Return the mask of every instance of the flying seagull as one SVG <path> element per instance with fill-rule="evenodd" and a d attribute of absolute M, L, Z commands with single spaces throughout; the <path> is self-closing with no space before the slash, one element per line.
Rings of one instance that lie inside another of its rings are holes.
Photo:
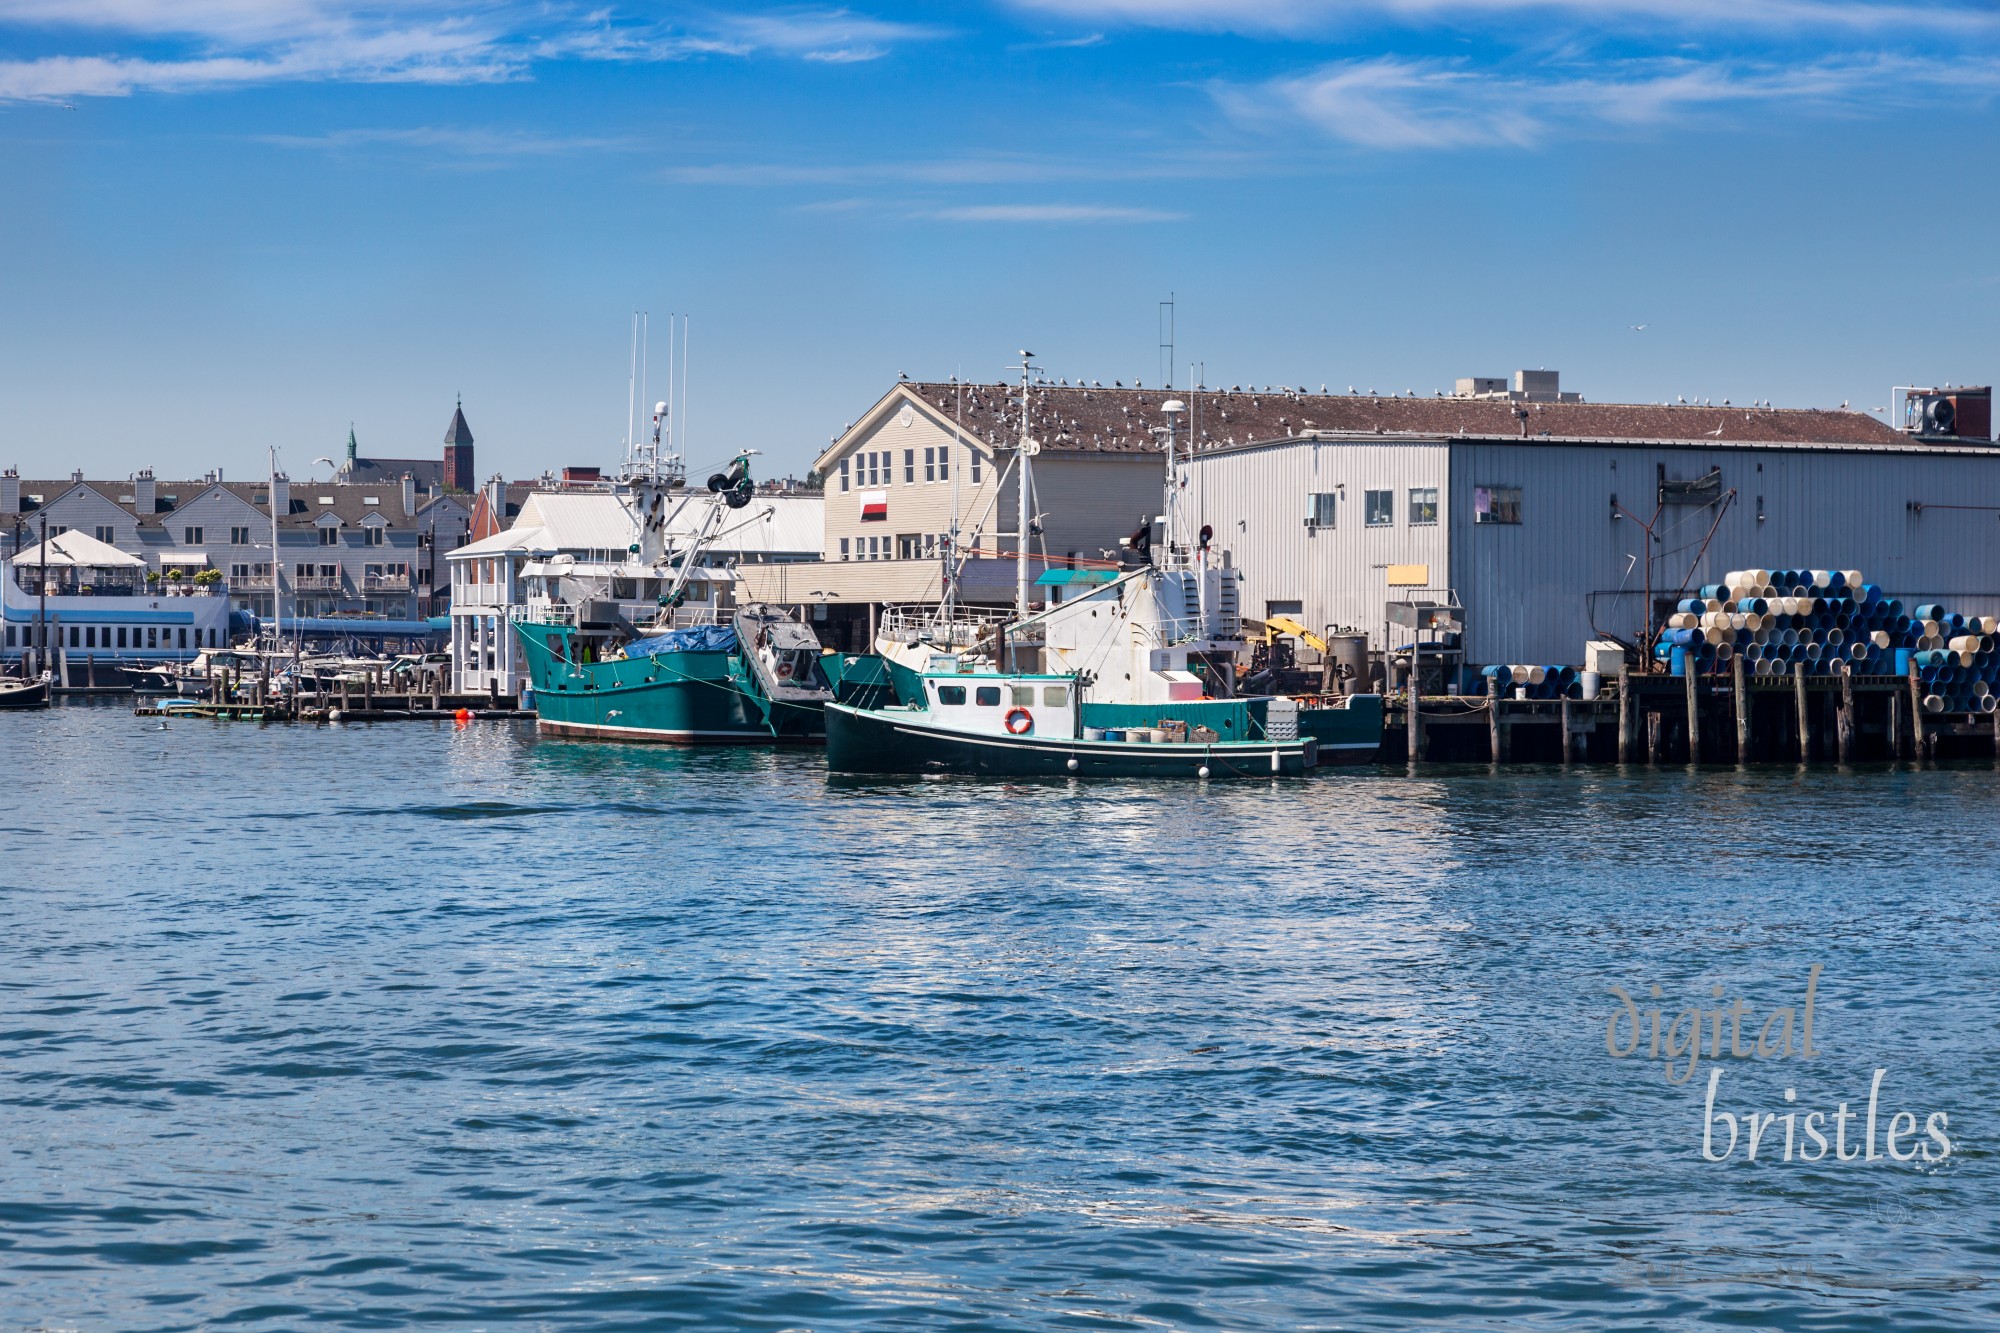
<path fill-rule="evenodd" d="M 1630 328 L 1634 331 L 1643 331 L 1649 326 L 1646 324 L 1632 325 Z"/>

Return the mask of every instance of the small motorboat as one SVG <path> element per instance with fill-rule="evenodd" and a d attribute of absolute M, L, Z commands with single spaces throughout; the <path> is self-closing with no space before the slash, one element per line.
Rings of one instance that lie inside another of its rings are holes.
<path fill-rule="evenodd" d="M 32 680 L 0 679 L 0 709 L 35 709 L 48 707 L 50 702 L 50 687 L 48 679 L 46 675 Z"/>

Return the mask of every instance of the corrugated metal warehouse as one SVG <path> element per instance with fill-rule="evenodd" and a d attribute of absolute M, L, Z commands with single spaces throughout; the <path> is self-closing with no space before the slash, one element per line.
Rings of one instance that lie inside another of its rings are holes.
<path fill-rule="evenodd" d="M 1206 447 L 1187 468 L 1187 492 L 1215 547 L 1244 572 L 1246 615 L 1292 614 L 1309 626 L 1364 630 L 1375 648 L 1407 645 L 1410 632 L 1385 624 L 1390 601 L 1456 600 L 1462 606 L 1466 662 L 1578 663 L 1586 640 L 1608 634 L 1635 643 L 1643 632 L 1648 567 L 1656 606 L 1737 568 L 1855 567 L 1894 596 L 1980 614 L 2000 612 L 2000 451 L 1987 439 L 1904 433 L 1862 413 L 1730 407 L 1594 404 L 1504 395 L 1434 399 L 1354 397 L 1310 400 L 1310 415 L 1335 425 L 1277 438 Z"/>

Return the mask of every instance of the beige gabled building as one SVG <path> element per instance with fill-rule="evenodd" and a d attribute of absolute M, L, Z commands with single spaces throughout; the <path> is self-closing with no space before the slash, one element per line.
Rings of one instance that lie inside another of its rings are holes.
<path fill-rule="evenodd" d="M 977 553 L 961 570 L 960 596 L 971 603 L 1006 604 L 1014 600 L 1017 499 L 1015 457 L 1020 428 L 1017 385 L 899 382 L 826 449 L 814 464 L 825 490 L 824 547 L 820 561 L 740 570 L 750 599 L 811 608 L 812 620 L 830 646 L 860 648 L 882 606 L 935 602 L 940 597 L 950 532 Z M 1160 513 L 1165 459 L 1151 427 L 1165 424 L 1158 406 L 1172 394 L 1048 385 L 1032 388 L 1029 431 L 1042 447 L 1033 464 L 1033 506 L 1040 530 L 1029 546 L 1032 571 L 1108 562 L 1122 541 Z M 1079 409 L 1088 404 L 1097 414 L 1087 419 Z"/>

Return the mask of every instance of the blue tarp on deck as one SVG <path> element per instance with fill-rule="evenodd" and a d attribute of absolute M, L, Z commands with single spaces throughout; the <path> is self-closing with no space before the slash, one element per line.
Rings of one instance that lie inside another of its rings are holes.
<path fill-rule="evenodd" d="M 734 628 L 726 625 L 688 627 L 632 641 L 625 646 L 625 654 L 629 658 L 657 655 L 661 653 L 699 651 L 727 652 L 735 650 L 738 642 Z"/>

